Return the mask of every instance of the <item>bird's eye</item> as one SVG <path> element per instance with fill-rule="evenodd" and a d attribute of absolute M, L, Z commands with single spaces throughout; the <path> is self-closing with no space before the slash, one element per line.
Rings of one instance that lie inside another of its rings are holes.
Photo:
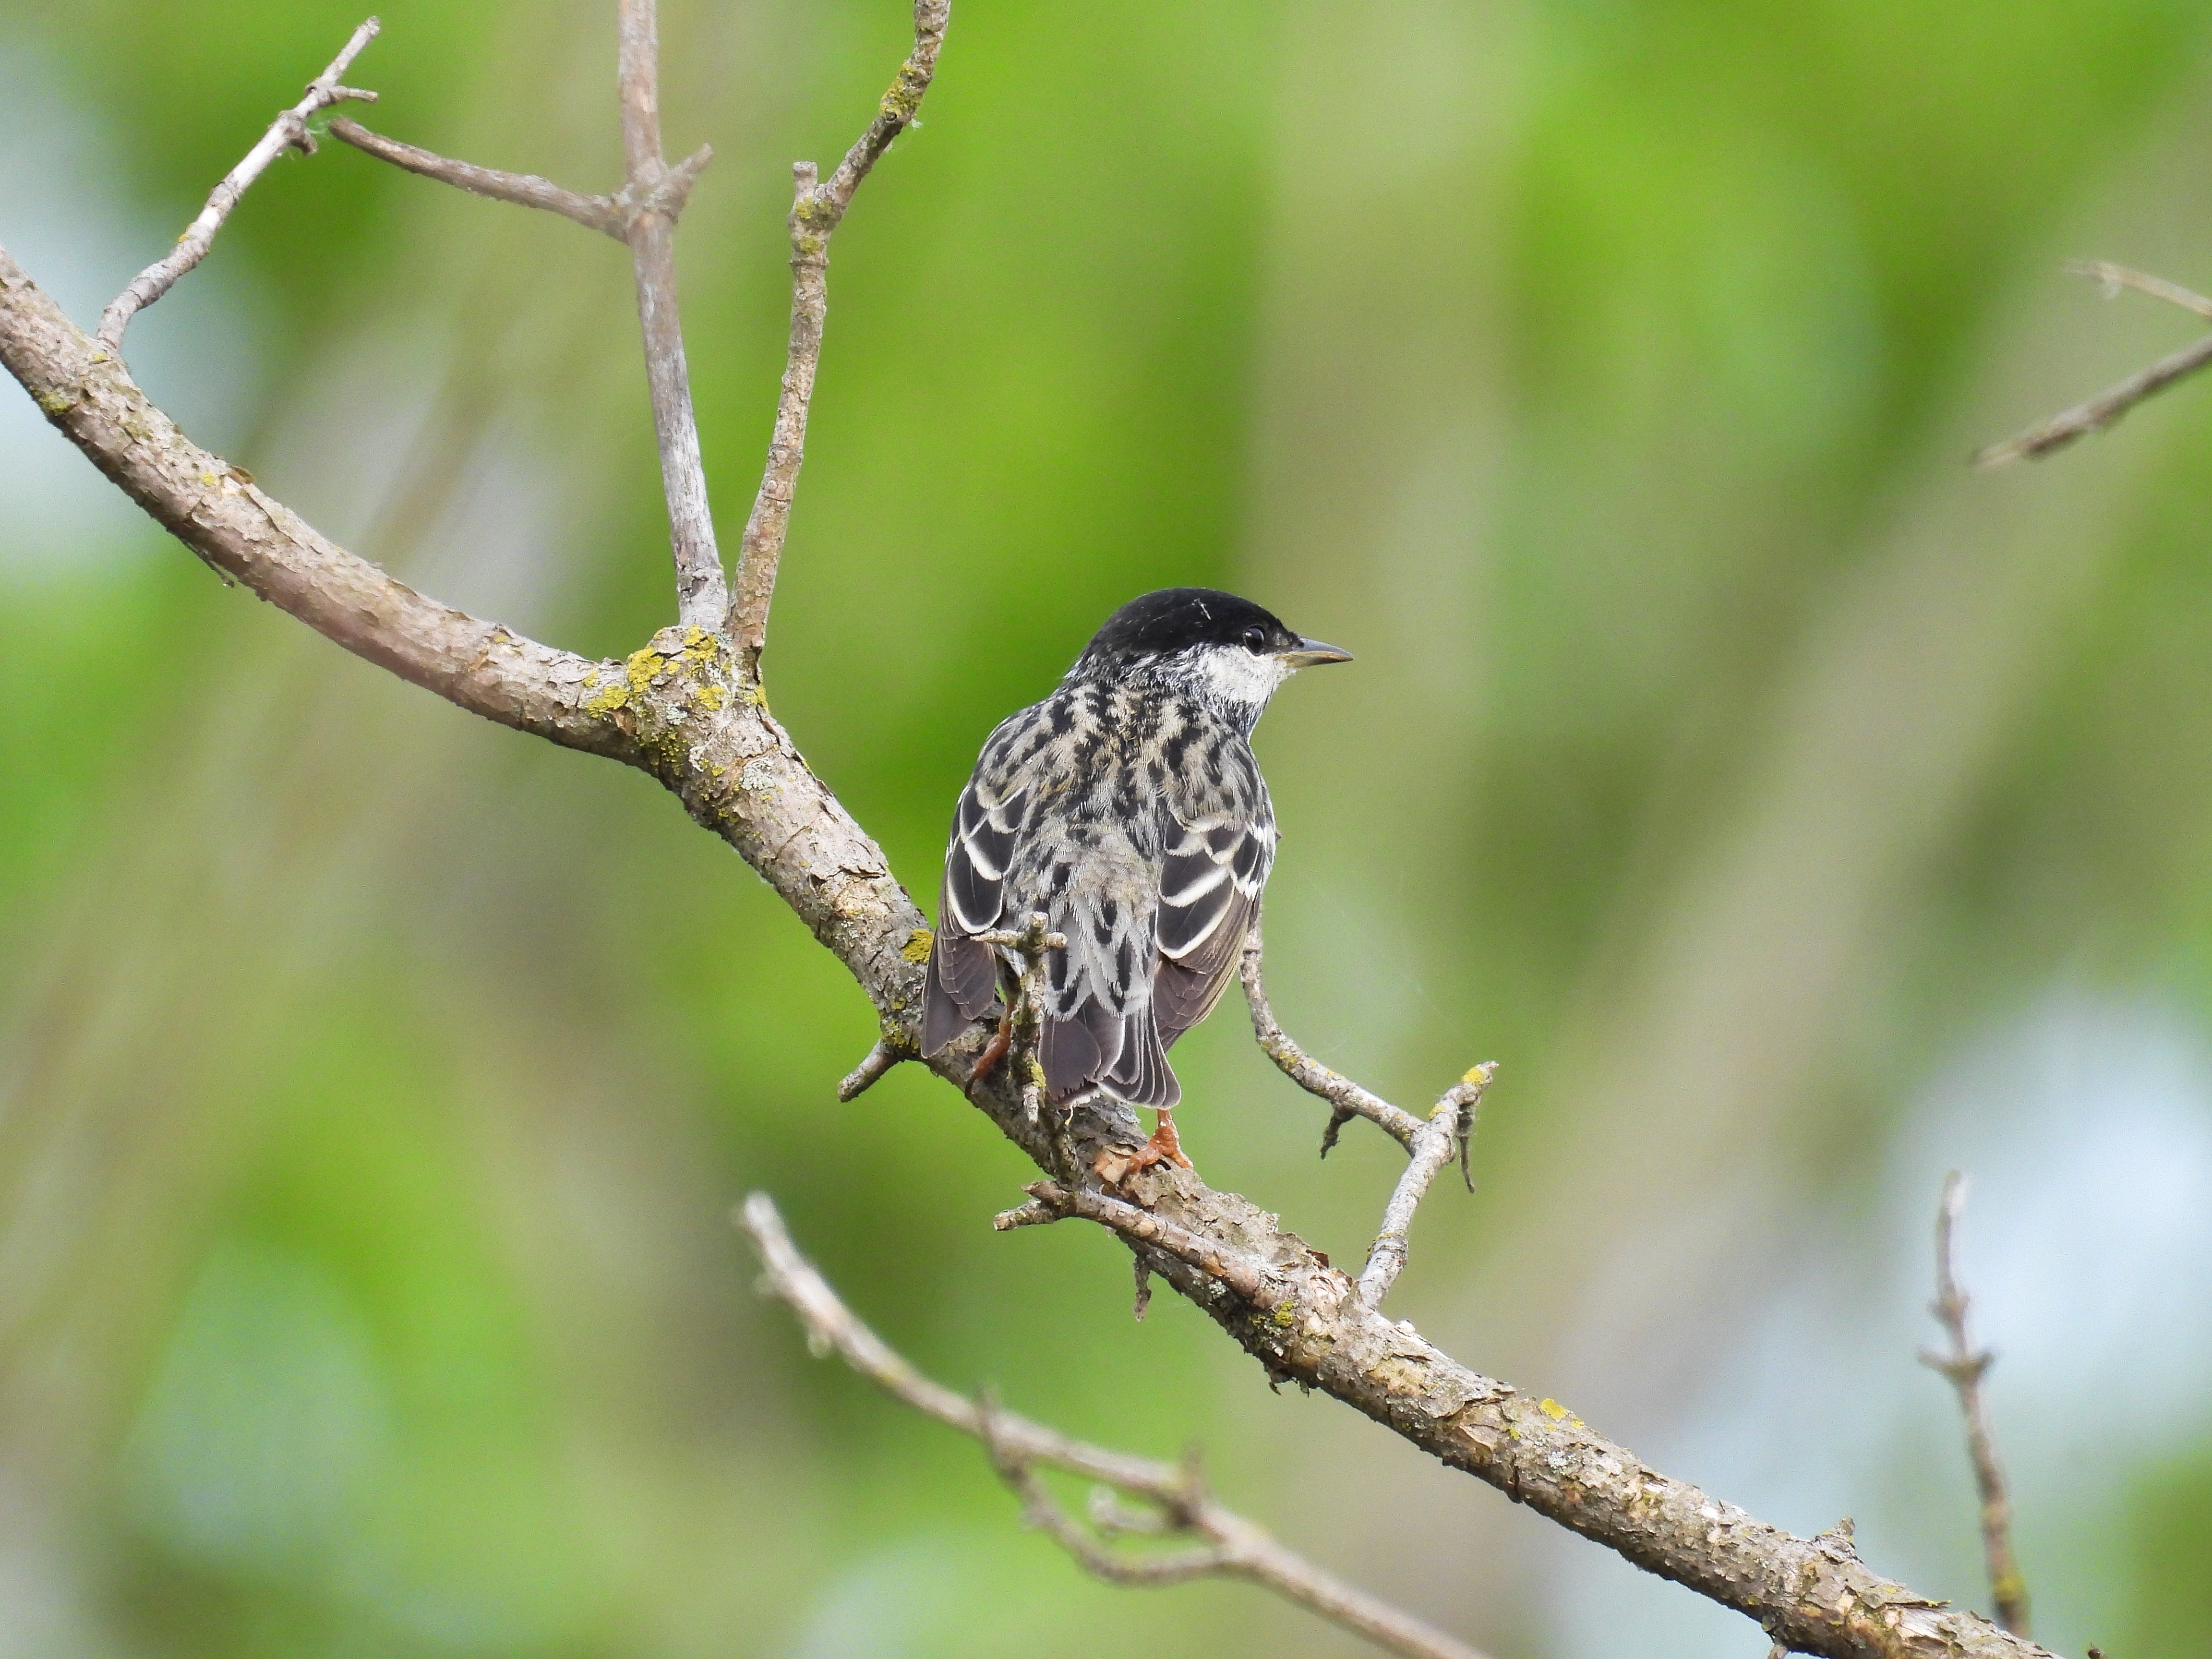
<path fill-rule="evenodd" d="M 1258 625 L 1253 625 L 1243 632 L 1241 641 L 1247 650 L 1255 654 L 1259 654 L 1263 651 L 1267 642 L 1266 630 Z"/>

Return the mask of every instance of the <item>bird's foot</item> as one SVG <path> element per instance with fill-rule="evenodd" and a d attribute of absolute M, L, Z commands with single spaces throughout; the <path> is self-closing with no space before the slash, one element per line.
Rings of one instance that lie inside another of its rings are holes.
<path fill-rule="evenodd" d="M 1013 1013 L 1010 1006 L 1003 1016 L 993 1037 L 979 1056 L 970 1079 L 971 1085 L 985 1081 L 1010 1049 L 1012 1040 Z"/>
<path fill-rule="evenodd" d="M 1150 1139 L 1128 1158 L 1124 1176 L 1163 1162 L 1184 1169 L 1194 1168 L 1190 1160 L 1183 1152 L 1170 1113 L 1163 1109 L 1158 1115 L 1158 1126 Z"/>

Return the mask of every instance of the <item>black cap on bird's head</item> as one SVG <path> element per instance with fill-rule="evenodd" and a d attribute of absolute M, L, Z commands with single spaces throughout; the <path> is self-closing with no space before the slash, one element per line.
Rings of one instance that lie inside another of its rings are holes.
<path fill-rule="evenodd" d="M 1156 591 L 1130 601 L 1115 611 L 1093 637 L 1076 666 L 1080 670 L 1094 670 L 1212 647 L 1238 649 L 1257 658 L 1274 658 L 1286 670 L 1323 663 L 1350 660 L 1351 653 L 1297 635 L 1267 611 L 1243 598 L 1219 590 L 1184 586 Z"/>

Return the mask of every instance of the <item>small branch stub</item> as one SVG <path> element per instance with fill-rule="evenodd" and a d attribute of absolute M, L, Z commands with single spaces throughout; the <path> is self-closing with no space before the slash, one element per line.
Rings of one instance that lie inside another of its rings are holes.
<path fill-rule="evenodd" d="M 878 1040 L 858 1066 L 838 1084 L 836 1097 L 842 1103 L 851 1103 L 903 1060 L 913 1058 L 916 1051 L 903 1034 L 887 1033 Z"/>

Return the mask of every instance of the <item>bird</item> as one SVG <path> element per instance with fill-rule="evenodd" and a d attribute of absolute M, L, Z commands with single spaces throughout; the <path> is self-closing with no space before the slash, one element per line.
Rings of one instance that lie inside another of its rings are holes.
<path fill-rule="evenodd" d="M 1049 696 L 1003 720 L 990 734 L 955 809 L 925 988 L 921 1054 L 932 1057 L 996 1010 L 1000 1027 L 975 1067 L 982 1077 L 1006 1051 L 1024 959 L 1006 937 L 1039 913 L 1053 938 L 1043 952 L 1037 1049 L 1046 1102 L 1060 1109 L 1094 1092 L 1158 1111 L 1157 1129 L 1128 1168 L 1166 1161 L 1189 1169 L 1171 1117 L 1182 1091 L 1165 1050 L 1210 1012 L 1234 975 L 1278 851 L 1273 804 L 1249 742 L 1272 695 L 1297 668 L 1351 660 L 1350 652 L 1297 634 L 1256 603 L 1220 590 L 1180 586 L 1143 594 L 1109 617 Z"/>

